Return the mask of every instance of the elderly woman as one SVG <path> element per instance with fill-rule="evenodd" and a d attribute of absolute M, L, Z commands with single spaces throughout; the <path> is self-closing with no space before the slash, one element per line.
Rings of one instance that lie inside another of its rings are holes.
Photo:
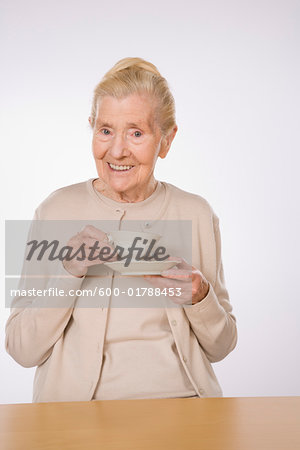
<path fill-rule="evenodd" d="M 178 266 L 144 278 L 148 286 L 162 289 L 171 287 L 183 289 L 181 297 L 167 297 L 177 307 L 153 308 L 111 308 L 115 290 L 107 291 L 94 308 L 80 308 L 76 296 L 64 297 L 64 307 L 43 308 L 35 307 L 35 298 L 28 298 L 26 307 L 16 297 L 6 327 L 6 350 L 23 367 L 37 367 L 34 382 L 34 402 L 183 397 L 219 397 L 223 394 L 210 363 L 221 360 L 234 349 L 237 339 L 236 323 L 224 281 L 218 218 L 207 201 L 200 196 L 186 192 L 168 183 L 156 180 L 153 174 L 157 159 L 166 157 L 177 131 L 174 100 L 167 83 L 154 65 L 140 58 L 125 58 L 118 62 L 103 78 L 95 90 L 91 115 L 89 121 L 93 131 L 93 153 L 99 177 L 57 190 L 38 207 L 35 214 L 35 220 L 115 220 L 120 231 L 125 220 L 142 220 L 147 232 L 155 221 L 191 221 L 192 259 L 188 261 L 177 256 Z M 96 285 L 93 269 L 106 266 L 98 259 L 75 258 L 61 262 L 61 275 L 55 286 L 68 292 Z M 84 244 L 90 248 L 97 243 L 98 252 L 105 246 L 114 249 L 104 230 L 89 224 L 69 237 L 68 245 L 77 250 Z M 116 277 L 110 268 L 97 283 L 104 288 L 121 283 L 122 277 Z M 185 289 L 189 280 L 192 288 Z"/>

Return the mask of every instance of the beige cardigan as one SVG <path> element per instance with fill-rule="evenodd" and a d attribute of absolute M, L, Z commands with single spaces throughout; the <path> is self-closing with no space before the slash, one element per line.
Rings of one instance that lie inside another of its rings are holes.
<path fill-rule="evenodd" d="M 218 218 L 207 201 L 200 196 L 186 192 L 168 183 L 159 182 L 154 193 L 147 199 L 142 202 L 130 204 L 113 201 L 96 194 L 91 179 L 86 182 L 76 184 L 55 191 L 36 210 L 35 219 L 46 220 L 111 220 L 122 221 L 123 217 L 145 220 L 192 220 L 192 241 L 193 247 L 192 264 L 201 270 L 210 285 L 208 294 L 202 301 L 194 305 L 166 309 L 169 322 L 181 361 L 196 392 L 199 397 L 222 397 L 222 391 L 214 373 L 211 363 L 221 360 L 236 347 L 237 337 L 236 322 L 225 285 L 221 256 L 221 244 Z M 33 402 L 60 401 L 82 401 L 91 400 L 98 381 L 101 368 L 109 299 L 101 296 L 97 308 L 84 308 L 76 307 L 74 297 L 66 298 L 67 304 L 64 308 L 33 308 L 23 307 L 24 299 L 15 298 L 6 327 L 6 350 L 18 363 L 25 367 L 37 367 L 34 381 Z M 64 276 L 59 281 L 57 287 L 64 290 L 94 287 L 98 280 L 92 277 L 86 279 L 73 277 L 62 268 L 61 272 Z M 104 287 L 111 285 L 110 276 L 106 276 L 102 281 Z M 29 298 L 25 300 L 34 304 L 35 299 Z M 149 217 L 149 206 L 153 213 Z"/>

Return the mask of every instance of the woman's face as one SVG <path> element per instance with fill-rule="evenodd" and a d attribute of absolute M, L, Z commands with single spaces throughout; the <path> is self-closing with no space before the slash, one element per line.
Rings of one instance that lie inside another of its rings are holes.
<path fill-rule="evenodd" d="M 153 172 L 158 156 L 164 158 L 168 151 L 176 131 L 172 138 L 163 138 L 158 124 L 155 119 L 155 100 L 147 95 L 133 94 L 121 99 L 108 96 L 99 99 L 93 135 L 93 152 L 99 177 L 109 190 L 123 198 L 133 199 L 138 198 L 149 190 L 149 186 L 154 182 Z"/>

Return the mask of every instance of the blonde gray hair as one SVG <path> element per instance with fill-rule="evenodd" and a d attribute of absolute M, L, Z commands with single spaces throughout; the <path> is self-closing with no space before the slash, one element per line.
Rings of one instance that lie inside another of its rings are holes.
<path fill-rule="evenodd" d="M 166 80 L 153 64 L 141 58 L 135 57 L 129 57 L 120 60 L 106 73 L 100 82 L 95 88 L 90 119 L 91 126 L 94 127 L 97 113 L 97 107 L 99 98 L 106 96 L 111 96 L 120 99 L 132 94 L 147 94 L 153 97 L 156 101 L 156 119 L 163 135 L 167 135 L 176 124 L 175 113 L 175 102 Z"/>

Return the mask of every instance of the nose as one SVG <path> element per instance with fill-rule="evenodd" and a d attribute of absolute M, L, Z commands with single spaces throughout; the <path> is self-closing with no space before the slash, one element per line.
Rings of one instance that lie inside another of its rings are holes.
<path fill-rule="evenodd" d="M 110 151 L 111 156 L 116 159 L 120 159 L 129 155 L 130 151 L 127 146 L 127 141 L 125 136 L 121 133 L 116 133 L 113 140 L 111 144 Z"/>

